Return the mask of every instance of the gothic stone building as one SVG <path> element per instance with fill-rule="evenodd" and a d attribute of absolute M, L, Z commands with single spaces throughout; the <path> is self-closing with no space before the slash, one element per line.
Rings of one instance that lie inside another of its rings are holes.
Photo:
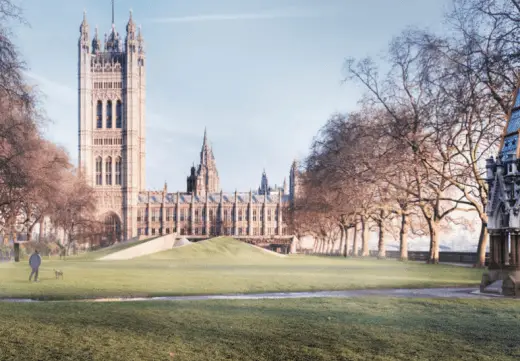
<path fill-rule="evenodd" d="M 117 32 L 113 15 L 111 29 L 102 42 L 96 27 L 92 39 L 85 13 L 80 28 L 80 36 L 78 45 L 79 119 L 79 168 L 95 191 L 98 201 L 99 216 L 103 218 L 112 236 L 118 239 L 126 239 L 172 233 L 200 237 L 225 234 L 246 237 L 268 237 L 281 236 L 286 233 L 283 210 L 298 189 L 298 170 L 295 162 L 291 168 L 289 193 L 286 188 L 270 188 L 264 171 L 258 192 L 245 192 L 223 193 L 220 188 L 219 177 L 214 156 L 205 131 L 198 167 L 192 167 L 188 177 L 186 192 L 169 193 L 166 185 L 162 191 L 147 191 L 145 187 L 145 144 L 146 64 L 145 42 L 130 13 L 124 37 Z"/>
<path fill-rule="evenodd" d="M 486 210 L 488 216 L 489 246 L 490 257 L 488 270 L 483 276 L 481 284 L 481 292 L 494 292 L 498 291 L 504 295 L 515 296 L 520 296 L 520 144 L 519 140 L 520 128 L 520 93 L 518 87 L 514 93 L 511 109 L 508 115 L 508 119 L 503 131 L 500 147 L 496 160 L 492 158 L 487 159 L 487 180 L 489 187 L 489 199 Z"/>

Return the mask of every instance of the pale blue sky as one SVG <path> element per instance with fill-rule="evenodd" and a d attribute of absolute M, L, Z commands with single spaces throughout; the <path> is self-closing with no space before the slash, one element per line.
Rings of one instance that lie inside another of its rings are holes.
<path fill-rule="evenodd" d="M 136 22 L 142 25 L 147 48 L 147 188 L 160 189 L 167 180 L 170 191 L 185 190 L 189 168 L 198 158 L 205 125 L 213 147 L 223 189 L 227 191 L 240 190 L 245 191 L 258 187 L 264 167 L 271 183 L 282 183 L 294 158 L 304 158 L 314 135 L 333 112 L 354 110 L 362 89 L 341 83 L 343 62 L 346 57 L 376 55 L 385 48 L 391 38 L 409 25 L 440 29 L 441 14 L 448 0 L 177 0 L 116 0 L 116 29 L 123 34 L 131 7 Z M 83 9 L 87 9 L 87 18 L 92 30 L 97 24 L 101 34 L 110 30 L 111 0 L 20 0 L 31 27 L 16 26 L 17 42 L 28 64 L 29 74 L 45 94 L 44 106 L 52 122 L 46 130 L 49 137 L 67 148 L 76 163 L 77 156 L 77 44 Z"/>

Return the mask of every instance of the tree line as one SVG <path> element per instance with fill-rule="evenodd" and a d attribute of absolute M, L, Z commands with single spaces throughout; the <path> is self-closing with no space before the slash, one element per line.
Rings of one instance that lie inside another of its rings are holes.
<path fill-rule="evenodd" d="M 368 234 L 375 229 L 379 235 L 378 255 L 385 257 L 385 235 L 390 233 L 399 239 L 401 260 L 407 260 L 409 235 L 428 235 L 430 240 L 429 263 L 437 263 L 439 259 L 440 231 L 447 227 L 474 226 L 463 214 L 468 213 L 478 220 L 480 229 L 477 266 L 484 266 L 487 241 L 487 216 L 485 210 L 489 197 L 485 174 L 485 159 L 496 155 L 507 116 L 510 112 L 513 92 L 518 85 L 520 65 L 520 0 L 454 0 L 444 15 L 444 28 L 441 34 L 418 28 L 408 28 L 392 39 L 382 58 L 346 59 L 344 82 L 360 85 L 364 90 L 358 109 L 349 113 L 332 115 L 314 138 L 303 168 L 302 195 L 294 204 L 293 226 L 300 232 L 313 233 L 318 240 L 317 248 L 324 253 L 330 249 L 334 232 L 340 232 L 341 245 L 345 255 L 351 247 L 354 255 L 368 255 Z M 349 247 L 349 230 L 353 235 L 353 246 Z"/>
<path fill-rule="evenodd" d="M 100 232 L 100 224 L 95 219 L 95 199 L 93 191 L 72 165 L 68 154 L 63 148 L 45 139 L 42 133 L 43 126 L 48 120 L 42 110 L 40 101 L 41 95 L 36 88 L 28 83 L 25 77 L 26 66 L 13 41 L 13 36 L 9 24 L 15 21 L 25 23 L 21 9 L 10 0 L 0 0 L 0 230 L 5 242 L 21 233 L 26 233 L 26 240 L 31 241 L 34 228 L 46 219 L 50 220 L 54 227 L 63 229 L 71 242 L 83 240 Z"/>

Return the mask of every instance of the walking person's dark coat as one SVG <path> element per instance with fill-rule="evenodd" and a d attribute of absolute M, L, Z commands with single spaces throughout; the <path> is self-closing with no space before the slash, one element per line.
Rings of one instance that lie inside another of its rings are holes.
<path fill-rule="evenodd" d="M 36 249 L 33 254 L 30 256 L 29 260 L 29 264 L 32 270 L 29 279 L 29 281 L 31 281 L 34 274 L 35 278 L 34 281 L 37 282 L 38 278 L 39 268 L 41 264 L 41 257 Z"/>

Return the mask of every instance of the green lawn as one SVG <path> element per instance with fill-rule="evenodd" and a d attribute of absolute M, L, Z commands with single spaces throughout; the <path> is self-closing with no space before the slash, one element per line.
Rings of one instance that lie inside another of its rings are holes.
<path fill-rule="evenodd" d="M 78 303 L 0 304 L 0 360 L 20 361 L 81 360 L 173 360 L 177 361 L 210 360 L 238 360 L 242 361 L 281 360 L 313 360 L 422 360 L 520 360 L 520 308 L 517 300 L 415 300 L 384 298 L 365 298 L 361 299 L 305 299 L 295 300 L 164 302 Z"/>
<path fill-rule="evenodd" d="M 40 273 L 41 283 L 28 283 L 29 270 L 27 262 L 0 264 L 0 297 L 51 299 L 65 299 L 118 296 L 152 296 L 294 291 L 339 290 L 365 288 L 398 287 L 477 286 L 480 282 L 482 270 L 445 265 L 429 265 L 417 263 L 402 263 L 392 260 L 375 260 L 301 256 L 278 257 L 231 239 L 219 238 L 129 261 L 95 261 L 87 257 L 69 258 L 65 261 L 53 260 L 44 260 Z M 64 280 L 55 280 L 53 268 L 64 270 Z"/>

